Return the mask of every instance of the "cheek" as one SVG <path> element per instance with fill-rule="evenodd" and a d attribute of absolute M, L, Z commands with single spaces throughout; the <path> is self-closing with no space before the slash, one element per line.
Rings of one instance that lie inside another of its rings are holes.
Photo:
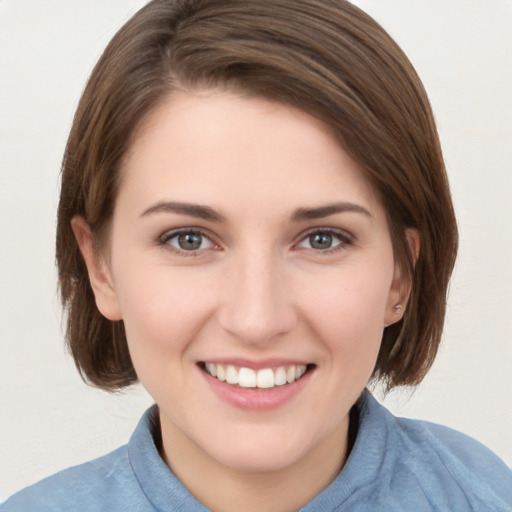
<path fill-rule="evenodd" d="M 184 350 L 211 315 L 212 309 L 211 288 L 204 288 L 201 276 L 185 271 L 173 272 L 170 268 L 163 265 L 146 268 L 134 265 L 135 271 L 128 276 L 120 276 L 119 282 L 124 285 L 118 288 L 118 297 L 127 335 L 130 351 L 134 360 L 153 358 L 157 360 L 167 354 L 175 354 Z"/>
<path fill-rule="evenodd" d="M 328 280 L 324 280 L 324 286 L 308 286 L 309 292 L 303 295 L 302 310 L 310 325 L 319 337 L 329 344 L 331 349 L 336 351 L 351 352 L 350 358 L 364 358 L 373 353 L 377 353 L 380 346 L 392 277 L 391 272 L 375 271 L 368 271 L 368 269 L 353 268 L 333 276 Z"/>
<path fill-rule="evenodd" d="M 185 389 L 192 387 L 194 382 L 193 370 L 196 366 L 190 364 L 192 356 L 191 348 L 200 331 L 208 321 L 211 315 L 210 303 L 205 296 L 201 296 L 194 286 L 179 279 L 170 279 L 166 272 L 159 276 L 154 274 L 144 279 L 137 278 L 130 282 L 130 287 L 123 292 L 122 308 L 129 351 L 136 372 L 141 383 L 157 403 L 165 403 L 169 400 L 178 405 Z"/>

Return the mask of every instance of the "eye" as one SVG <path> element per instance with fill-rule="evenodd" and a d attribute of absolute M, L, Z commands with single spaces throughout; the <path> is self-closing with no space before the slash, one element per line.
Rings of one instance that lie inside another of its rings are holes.
<path fill-rule="evenodd" d="M 210 238 L 209 238 L 202 232 L 195 230 L 182 230 L 178 231 L 174 231 L 166 233 L 162 236 L 160 240 L 162 244 L 166 244 L 178 252 L 186 252 L 191 253 L 215 247 L 215 245 Z"/>
<path fill-rule="evenodd" d="M 331 252 L 345 245 L 352 244 L 352 238 L 347 234 L 341 231 L 326 229 L 320 229 L 309 233 L 297 246 L 301 248 L 312 249 L 318 251 L 324 251 Z"/>

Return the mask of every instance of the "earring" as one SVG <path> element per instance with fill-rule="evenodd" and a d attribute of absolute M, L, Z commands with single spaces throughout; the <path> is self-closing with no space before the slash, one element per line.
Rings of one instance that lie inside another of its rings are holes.
<path fill-rule="evenodd" d="M 397 303 L 397 304 L 393 306 L 393 309 L 397 312 L 399 312 L 402 308 L 403 307 L 401 303 Z"/>

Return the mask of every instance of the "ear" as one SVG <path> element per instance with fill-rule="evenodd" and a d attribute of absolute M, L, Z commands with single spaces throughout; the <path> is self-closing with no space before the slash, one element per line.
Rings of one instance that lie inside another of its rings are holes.
<path fill-rule="evenodd" d="M 72 219 L 71 224 L 73 231 L 86 265 L 91 286 L 94 294 L 97 307 L 103 316 L 110 320 L 114 321 L 121 320 L 122 318 L 110 270 L 104 256 L 97 246 L 90 228 L 86 221 L 82 217 L 76 216 Z"/>
<path fill-rule="evenodd" d="M 384 321 L 384 326 L 386 327 L 395 323 L 402 319 L 406 309 L 411 290 L 412 283 L 403 274 L 398 265 L 395 265 L 395 271 L 389 294 Z M 418 230 L 412 228 L 408 228 L 405 233 L 413 263 L 415 265 L 419 255 L 420 247 L 420 236 Z"/>

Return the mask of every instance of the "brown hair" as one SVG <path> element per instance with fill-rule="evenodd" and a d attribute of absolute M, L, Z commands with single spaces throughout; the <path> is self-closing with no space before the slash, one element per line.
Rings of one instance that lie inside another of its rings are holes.
<path fill-rule="evenodd" d="M 388 387 L 418 384 L 432 364 L 440 342 L 445 313 L 447 289 L 457 250 L 457 229 L 438 136 L 427 95 L 413 67 L 398 46 L 374 20 L 346 0 L 153 0 L 138 12 L 112 39 L 93 71 L 77 109 L 64 157 L 57 231 L 57 257 L 62 301 L 67 314 L 67 340 L 82 376 L 92 384 L 111 390 L 128 385 L 138 380 L 128 352 L 123 323 L 106 320 L 97 309 L 84 262 L 71 228 L 71 219 L 78 215 L 85 219 L 96 236 L 106 229 L 113 211 L 123 158 L 142 120 L 166 97 L 175 89 L 220 88 L 274 99 L 298 107 L 330 125 L 342 146 L 365 171 L 386 208 L 397 265 L 412 284 L 410 299 L 403 320 L 386 328 L 373 378 L 386 380 Z M 406 228 L 417 228 L 422 243 L 415 266 L 406 238 Z"/>

